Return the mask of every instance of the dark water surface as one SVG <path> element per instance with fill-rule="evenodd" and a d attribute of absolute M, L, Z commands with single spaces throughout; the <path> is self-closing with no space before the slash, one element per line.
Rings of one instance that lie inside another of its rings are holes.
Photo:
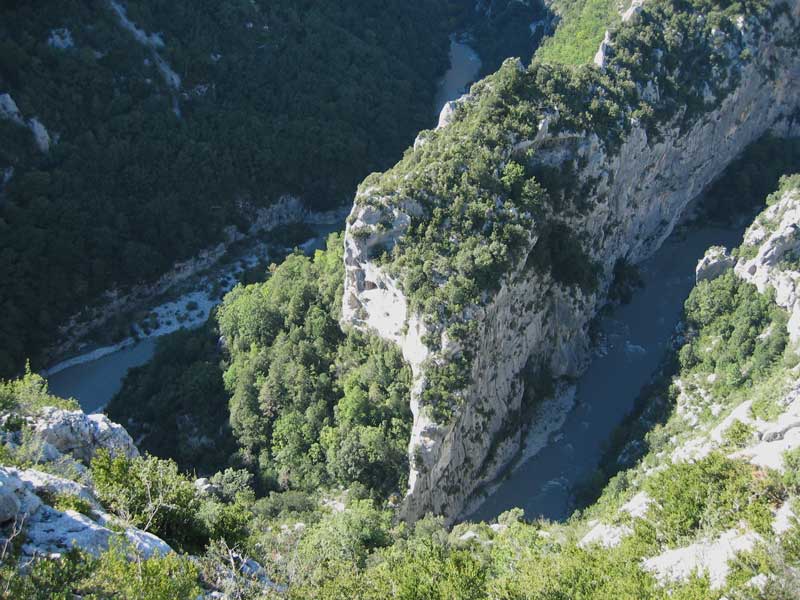
<path fill-rule="evenodd" d="M 683 304 L 694 285 L 695 266 L 707 248 L 713 245 L 736 246 L 741 242 L 743 226 L 726 229 L 707 227 L 673 235 L 654 256 L 639 265 L 645 286 L 635 292 L 630 303 L 616 307 L 599 321 L 602 343 L 588 370 L 578 380 L 574 408 L 568 416 L 561 430 L 551 436 L 547 446 L 517 467 L 494 491 L 468 519 L 473 520 L 489 520 L 514 507 L 524 508 L 526 519 L 541 517 L 556 520 L 566 519 L 573 511 L 575 488 L 587 481 L 598 466 L 604 446 L 614 430 L 631 410 L 642 387 L 648 383 L 665 355 L 670 339 L 681 316 Z"/>

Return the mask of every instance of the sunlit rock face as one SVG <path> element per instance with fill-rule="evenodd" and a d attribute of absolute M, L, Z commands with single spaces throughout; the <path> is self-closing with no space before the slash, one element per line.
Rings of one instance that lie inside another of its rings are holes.
<path fill-rule="evenodd" d="M 753 59 L 739 63 L 739 51 L 723 32 L 714 31 L 723 47 L 726 43 L 741 74 L 734 88 L 722 98 L 707 97 L 717 106 L 687 122 L 682 113 L 648 131 L 629 115 L 630 128 L 619 147 L 610 152 L 594 132 L 556 131 L 558 109 L 547 110 L 535 140 L 514 141 L 513 151 L 534 149 L 533 165 L 557 166 L 572 162 L 576 190 L 590 182 L 585 212 L 568 217 L 565 224 L 581 239 L 588 256 L 597 263 L 598 285 L 591 294 L 559 283 L 549 275 L 526 268 L 524 258 L 505 273 L 500 288 L 471 312 L 469 319 L 478 323 L 470 369 L 471 381 L 461 393 L 463 402 L 447 422 L 437 422 L 421 401 L 429 365 L 448 361 L 460 351 L 443 336 L 432 345 L 429 338 L 433 316 L 413 311 L 400 283 L 380 265 L 377 256 L 406 234 L 411 220 L 425 213 L 418 204 L 391 202 L 370 186 L 363 186 L 350 215 L 345 240 L 344 324 L 370 330 L 398 344 L 416 376 L 410 400 L 414 422 L 409 448 L 411 469 L 404 513 L 410 521 L 430 512 L 455 520 L 476 488 L 494 479 L 518 450 L 520 442 L 520 410 L 524 389 L 524 370 L 529 363 L 547 367 L 554 376 L 577 376 L 586 365 L 589 353 L 588 325 L 604 302 L 617 260 L 637 262 L 651 255 L 674 229 L 690 201 L 701 193 L 745 147 L 770 130 L 780 135 L 799 132 L 792 118 L 800 105 L 800 58 L 793 42 L 800 5 L 795 1 L 768 26 L 744 19 L 737 20 L 737 44 L 745 44 Z M 650 82 L 638 82 L 643 97 L 663 94 Z M 604 40 L 604 55 L 613 52 L 614 35 Z M 537 243 L 536 234 L 531 234 L 530 249 Z M 454 118 L 448 114 L 444 127 Z"/>

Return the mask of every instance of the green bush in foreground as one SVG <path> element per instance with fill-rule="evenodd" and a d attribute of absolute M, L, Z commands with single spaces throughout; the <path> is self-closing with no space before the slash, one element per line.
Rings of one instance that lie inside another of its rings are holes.
<path fill-rule="evenodd" d="M 200 505 L 192 480 L 179 472 L 175 462 L 152 457 L 129 459 L 123 456 L 112 457 L 107 451 L 99 451 L 92 461 L 91 470 L 96 494 L 103 504 L 132 525 L 150 532 L 183 549 L 194 550 L 201 549 L 207 540 L 207 533 L 198 516 Z"/>
<path fill-rule="evenodd" d="M 8 564 L 0 566 L 0 598 L 39 600 L 73 600 L 76 596 L 90 600 L 117 598 L 128 600 L 187 600 L 196 598 L 201 594 L 197 569 L 192 562 L 185 557 L 173 553 L 165 556 L 155 556 L 146 559 L 137 555 L 131 548 L 119 543 L 113 545 L 96 559 L 75 550 L 68 552 L 56 559 L 36 559 L 23 575 L 18 569 L 18 565 Z"/>

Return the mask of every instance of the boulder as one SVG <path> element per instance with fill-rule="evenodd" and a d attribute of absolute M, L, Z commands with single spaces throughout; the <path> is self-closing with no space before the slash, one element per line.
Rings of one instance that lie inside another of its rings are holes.
<path fill-rule="evenodd" d="M 719 246 L 715 246 L 708 249 L 703 257 L 698 263 L 695 272 L 696 283 L 706 280 L 711 280 L 715 279 L 723 274 L 734 266 L 735 261 L 726 248 Z"/>
<path fill-rule="evenodd" d="M 35 117 L 33 117 L 28 122 L 28 126 L 34 138 L 37 147 L 41 152 L 45 153 L 49 151 L 51 143 L 51 138 L 49 132 L 42 122 Z"/>
<path fill-rule="evenodd" d="M 20 503 L 14 491 L 7 488 L 0 488 L 0 523 L 5 523 L 13 520 L 19 512 L 20 508 Z"/>
<path fill-rule="evenodd" d="M 23 121 L 21 113 L 16 103 L 9 93 L 4 93 L 0 95 L 0 118 L 8 119 L 18 124 L 23 124 Z"/>
<path fill-rule="evenodd" d="M 57 555 L 75 547 L 96 557 L 107 549 L 113 538 L 124 538 L 138 554 L 148 557 L 158 554 L 162 555 L 172 551 L 168 544 L 153 534 L 126 525 L 115 517 L 105 512 L 88 487 L 76 482 L 36 470 L 24 470 L 8 467 L 0 467 L 0 523 L 17 520 L 24 525 L 23 555 L 28 557 Z M 48 504 L 54 496 L 75 495 L 89 504 L 89 515 L 73 510 L 59 510 Z"/>
<path fill-rule="evenodd" d="M 66 453 L 83 462 L 88 464 L 99 449 L 104 449 L 115 455 L 121 455 L 131 458 L 139 454 L 130 436 L 122 426 L 111 421 L 105 415 L 99 414 L 87 415 L 81 411 L 69 411 L 47 406 L 34 420 L 32 427 L 35 433 L 62 453 Z"/>
<path fill-rule="evenodd" d="M 622 15 L 622 22 L 626 22 L 630 21 L 635 18 L 641 13 L 643 8 L 644 0 L 633 0 L 631 5 Z"/>
<path fill-rule="evenodd" d="M 195 490 L 196 489 L 198 494 L 202 496 L 212 496 L 216 497 L 221 495 L 221 488 L 217 485 L 213 483 L 207 478 L 199 478 L 194 481 Z"/>
<path fill-rule="evenodd" d="M 595 65 L 601 68 L 604 68 L 606 64 L 607 56 L 608 51 L 612 48 L 610 31 L 606 30 L 604 38 L 600 45 L 598 50 L 595 55 L 593 61 Z"/>

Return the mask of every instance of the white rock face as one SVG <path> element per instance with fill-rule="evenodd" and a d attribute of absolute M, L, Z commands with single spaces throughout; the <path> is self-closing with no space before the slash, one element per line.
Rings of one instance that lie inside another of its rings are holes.
<path fill-rule="evenodd" d="M 623 538 L 631 534 L 632 530 L 629 526 L 623 525 L 618 526 L 590 520 L 589 524 L 591 527 L 590 531 L 581 539 L 578 545 L 582 548 L 587 548 L 593 545 L 599 545 L 606 548 L 610 548 L 619 545 Z"/>
<path fill-rule="evenodd" d="M 469 94 L 465 94 L 455 100 L 445 103 L 445 104 L 440 112 L 438 122 L 436 129 L 440 129 L 446 127 L 451 123 L 455 116 L 458 106 L 471 101 L 473 97 Z"/>
<path fill-rule="evenodd" d="M 38 149 L 42 152 L 48 152 L 50 148 L 51 142 L 50 134 L 46 128 L 36 117 L 29 119 L 28 125 L 32 133 Z"/>
<path fill-rule="evenodd" d="M 723 533 L 720 537 L 712 540 L 704 540 L 686 547 L 670 550 L 658 556 L 645 560 L 643 565 L 646 570 L 653 572 L 658 580 L 663 583 L 670 581 L 685 581 L 695 572 L 708 574 L 712 589 L 718 589 L 724 586 L 730 568 L 727 562 L 739 553 L 751 550 L 762 539 L 759 535 L 750 531 L 743 532 L 733 529 Z"/>
<path fill-rule="evenodd" d="M 735 261 L 725 248 L 717 246 L 708 249 L 703 258 L 699 261 L 695 271 L 695 277 L 696 283 L 705 280 L 712 280 L 723 274 L 728 270 L 733 267 Z"/>
<path fill-rule="evenodd" d="M 77 459 L 88 464 L 98 449 L 105 449 L 115 455 L 130 457 L 138 456 L 138 451 L 127 431 L 120 425 L 109 420 L 105 415 L 99 414 L 87 415 L 81 411 L 69 411 L 47 406 L 34 421 L 32 428 L 36 435 L 63 453 L 71 455 Z"/>
<path fill-rule="evenodd" d="M 638 16 L 641 12 L 644 4 L 644 0 L 633 0 L 630 7 L 622 14 L 622 21 L 626 22 L 630 21 Z"/>
<path fill-rule="evenodd" d="M 109 5 L 118 17 L 120 25 L 132 34 L 139 43 L 153 49 L 158 49 L 164 47 L 164 43 L 160 34 L 155 33 L 149 34 L 140 28 L 128 18 L 125 7 L 121 3 L 116 0 L 109 0 Z"/>
<path fill-rule="evenodd" d="M 793 342 L 800 340 L 800 298 L 797 290 L 800 279 L 800 273 L 797 269 L 781 268 L 784 261 L 796 260 L 800 251 L 800 191 L 794 190 L 786 193 L 774 204 L 768 208 L 746 232 L 744 238 L 744 246 L 758 246 L 758 254 L 750 260 L 740 260 L 734 269 L 738 276 L 754 284 L 762 294 L 769 286 L 775 290 L 777 303 L 790 313 L 789 332 Z"/>
<path fill-rule="evenodd" d="M 0 467 L 0 523 L 14 522 L 18 527 L 23 527 L 22 555 L 26 557 L 59 555 L 74 546 L 96 557 L 107 549 L 111 541 L 122 536 L 143 556 L 162 555 L 173 551 L 164 541 L 151 534 L 133 527 L 127 527 L 114 517 L 105 512 L 93 496 L 90 489 L 78 483 L 39 471 Z M 46 503 L 55 495 L 67 495 L 76 496 L 87 502 L 91 509 L 90 517 L 72 510 L 59 511 Z"/>
<path fill-rule="evenodd" d="M 26 122 L 16 103 L 8 92 L 0 95 L 0 118 L 9 120 L 21 126 L 27 127 L 33 135 L 35 144 L 40 151 L 45 153 L 49 151 L 51 143 L 51 138 L 48 131 L 38 118 L 32 117 Z M 4 183 L 6 183 L 4 174 Z"/>
<path fill-rule="evenodd" d="M 606 64 L 607 56 L 608 51 L 612 48 L 610 32 L 607 30 L 597 52 L 594 57 L 593 61 L 595 65 L 601 68 L 604 68 Z"/>
<path fill-rule="evenodd" d="M 74 45 L 74 41 L 70 30 L 66 28 L 58 28 L 51 31 L 47 41 L 48 45 L 54 48 L 62 50 L 72 48 Z"/>
<path fill-rule="evenodd" d="M 164 43 L 163 39 L 159 33 L 148 33 L 139 27 L 128 18 L 125 7 L 119 2 L 115 0 L 109 0 L 109 5 L 117 16 L 119 22 L 122 27 L 131 33 L 138 42 L 152 51 L 152 55 L 158 69 L 167 85 L 174 90 L 179 90 L 181 85 L 181 78 L 159 54 L 158 50 L 164 47 Z"/>
<path fill-rule="evenodd" d="M 635 121 L 617 153 L 609 155 L 595 133 L 547 132 L 538 141 L 533 160 L 541 165 L 558 166 L 567 161 L 577 165 L 576 180 L 594 183 L 586 214 L 574 216 L 567 225 L 586 240 L 586 250 L 599 265 L 599 290 L 591 296 L 561 285 L 548 275 L 525 269 L 524 260 L 505 275 L 501 288 L 483 306 L 471 308 L 470 319 L 478 323 L 470 385 L 462 391 L 464 402 L 449 422 L 435 423 L 419 401 L 426 385 L 425 360 L 448 361 L 447 343 L 441 352 L 430 352 L 423 336 L 428 325 L 422 316 L 411 312 L 400 285 L 374 261 L 381 247 L 391 247 L 403 236 L 420 207 L 379 196 L 371 189 L 362 189 L 351 212 L 345 240 L 345 280 L 343 322 L 372 331 L 399 344 L 414 373 L 415 381 L 410 400 L 414 421 L 409 450 L 412 465 L 404 516 L 413 520 L 430 511 L 452 520 L 461 513 L 474 490 L 492 479 L 498 470 L 489 461 L 489 449 L 497 445 L 497 433 L 523 425 L 517 421 L 524 387 L 522 374 L 529 360 L 558 376 L 578 376 L 589 360 L 588 325 L 604 302 L 617 259 L 635 263 L 651 255 L 672 231 L 689 202 L 707 187 L 737 154 L 769 130 L 786 135 L 792 127 L 788 118 L 800 106 L 800 58 L 782 45 L 796 36 L 795 25 L 784 15 L 767 36 L 746 32 L 755 60 L 742 65 L 738 86 L 712 110 L 688 123 L 671 122 L 661 126 L 657 137 L 652 137 Z M 504 442 L 508 460 L 520 442 L 519 433 L 510 435 Z M 774 65 L 776 77 L 768 81 L 764 61 Z M 796 16 L 800 5 L 793 0 L 792 9 Z M 648 93 L 657 98 L 660 90 L 651 89 Z"/>
<path fill-rule="evenodd" d="M 0 95 L 0 118 L 9 119 L 21 125 L 24 123 L 21 113 L 16 103 L 9 93 L 4 93 Z"/>

